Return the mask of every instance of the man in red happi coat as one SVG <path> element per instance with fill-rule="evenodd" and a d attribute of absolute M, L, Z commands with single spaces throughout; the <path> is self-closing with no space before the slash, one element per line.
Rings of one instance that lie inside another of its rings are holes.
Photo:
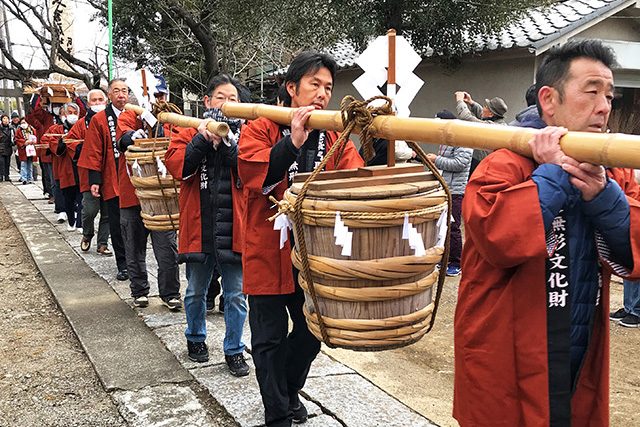
<path fill-rule="evenodd" d="M 318 130 L 309 131 L 305 126 L 311 112 L 326 108 L 331 97 L 337 64 L 329 55 L 307 51 L 298 55 L 289 66 L 285 80 L 288 97 L 283 104 L 297 108 L 289 129 L 263 117 L 253 121 L 242 129 L 239 145 L 238 167 L 246 204 L 242 251 L 244 292 L 249 295 L 249 318 L 252 335 L 252 353 L 265 411 L 266 426 L 290 426 L 292 422 L 305 422 L 308 413 L 297 396 L 304 384 L 311 364 L 320 349 L 320 343 L 309 331 L 302 311 L 304 296 L 292 267 L 290 239 L 280 245 L 280 231 L 274 230 L 273 223 L 267 220 L 274 214 L 269 196 L 281 199 L 296 173 L 312 171 L 336 141 L 338 134 L 330 131 Z M 326 170 L 357 168 L 364 164 L 353 143 L 349 142 L 338 164 L 332 159 L 328 162 Z M 293 331 L 288 333 L 289 315 L 293 323 Z"/>

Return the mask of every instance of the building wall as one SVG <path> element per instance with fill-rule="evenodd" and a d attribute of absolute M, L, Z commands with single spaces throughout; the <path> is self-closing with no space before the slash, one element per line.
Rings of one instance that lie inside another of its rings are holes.
<path fill-rule="evenodd" d="M 412 117 L 433 118 L 438 111 L 447 109 L 455 113 L 454 91 L 460 90 L 469 92 L 474 100 L 483 103 L 485 98 L 500 96 L 505 100 L 509 109 L 506 116 L 507 121 L 513 120 L 516 113 L 526 107 L 524 95 L 527 88 L 533 83 L 534 57 L 530 53 L 526 56 L 500 53 L 489 53 L 480 57 L 476 56 L 465 59 L 460 67 L 453 72 L 445 70 L 441 65 L 427 64 L 417 67 L 417 74 L 425 83 L 410 106 Z M 360 98 L 352 83 L 363 72 L 358 68 L 357 70 L 347 70 L 338 73 L 332 98 L 329 109 L 339 109 L 340 102 L 345 95 L 352 95 Z"/>
<path fill-rule="evenodd" d="M 604 20 L 580 33 L 575 37 L 580 38 L 591 38 L 622 41 L 640 42 L 640 31 L 635 19 L 629 19 L 628 17 L 618 14 Z"/>

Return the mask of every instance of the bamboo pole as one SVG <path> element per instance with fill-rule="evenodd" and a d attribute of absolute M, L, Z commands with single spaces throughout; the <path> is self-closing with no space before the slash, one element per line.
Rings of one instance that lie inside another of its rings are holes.
<path fill-rule="evenodd" d="M 181 127 L 185 127 L 198 128 L 203 121 L 203 119 L 196 118 L 168 112 L 162 112 L 158 114 L 157 120 L 163 123 L 169 123 Z M 226 137 L 229 133 L 229 126 L 225 123 L 213 121 L 208 121 L 207 130 L 212 133 L 221 137 Z M 126 104 L 124 108 L 127 110 L 131 110 L 139 114 L 143 114 L 145 110 L 143 107 L 131 104 Z"/>
<path fill-rule="evenodd" d="M 476 123 L 465 121 L 399 117 L 395 116 L 376 116 L 371 127 L 374 136 L 392 140 L 405 140 L 493 150 L 504 148 L 527 157 L 533 157 L 528 142 L 538 131 L 536 129 Z M 560 141 L 563 152 L 579 161 L 614 167 L 623 167 L 640 169 L 640 136 L 624 134 L 581 132 L 569 132 Z M 264 117 L 282 125 L 290 125 L 293 116 L 294 108 L 257 104 L 227 102 L 221 108 L 226 117 L 241 118 L 251 120 Z M 340 111 L 319 110 L 311 113 L 308 122 L 308 128 L 342 131 L 343 125 Z"/>

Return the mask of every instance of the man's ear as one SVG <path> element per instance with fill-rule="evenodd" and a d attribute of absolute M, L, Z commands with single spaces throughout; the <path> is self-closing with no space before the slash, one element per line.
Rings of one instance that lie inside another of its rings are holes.
<path fill-rule="evenodd" d="M 291 99 L 296 93 L 296 86 L 297 86 L 295 82 L 294 82 L 291 81 L 286 83 L 286 89 Z"/>
<path fill-rule="evenodd" d="M 206 94 L 203 98 L 203 102 L 206 109 L 210 108 L 208 107 L 210 99 L 211 98 L 207 95 Z"/>
<path fill-rule="evenodd" d="M 538 93 L 538 102 L 540 106 L 543 116 L 552 117 L 555 113 L 555 108 L 559 100 L 558 93 L 556 89 L 549 86 L 543 86 Z"/>

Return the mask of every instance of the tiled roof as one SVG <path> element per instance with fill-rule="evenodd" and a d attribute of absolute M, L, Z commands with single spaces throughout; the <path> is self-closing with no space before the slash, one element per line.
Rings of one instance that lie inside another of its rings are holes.
<path fill-rule="evenodd" d="M 516 48 L 531 48 L 536 50 L 547 45 L 590 22 L 609 13 L 614 13 L 636 2 L 635 0 L 564 0 L 545 7 L 535 8 L 527 11 L 521 19 L 513 23 L 496 35 L 475 37 L 473 51 L 478 52 Z M 342 42 L 330 49 L 340 68 L 347 68 L 355 66 L 355 60 L 360 54 L 349 42 Z M 431 56 L 432 52 L 428 52 L 426 56 Z"/>

